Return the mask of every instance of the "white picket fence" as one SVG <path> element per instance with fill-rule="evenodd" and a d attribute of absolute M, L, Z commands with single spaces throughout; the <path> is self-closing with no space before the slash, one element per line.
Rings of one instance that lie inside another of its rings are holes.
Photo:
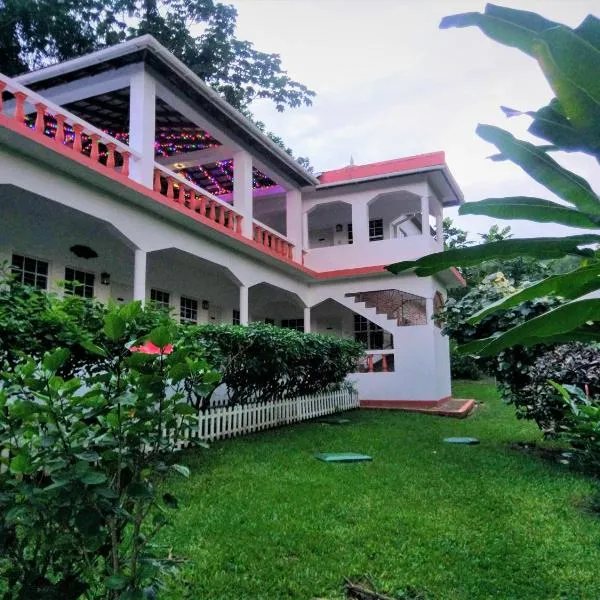
<path fill-rule="evenodd" d="M 182 438 L 177 444 L 178 449 L 190 446 L 190 439 L 197 439 L 203 441 L 211 441 L 243 435 L 288 424 L 299 422 L 335 413 L 359 408 L 358 392 L 351 390 L 340 390 L 280 401 L 276 400 L 253 404 L 219 407 L 211 408 L 198 414 L 197 423 L 193 428 L 184 430 Z M 0 463 L 0 474 L 6 470 L 6 466 Z M 163 434 L 168 437 L 170 433 L 166 429 Z M 2 455 L 9 456 L 5 449 Z"/>
<path fill-rule="evenodd" d="M 238 436 L 297 422 L 303 421 L 338 412 L 359 408 L 358 392 L 350 390 L 340 390 L 315 395 L 279 401 L 275 400 L 260 403 L 211 408 L 198 414 L 196 426 L 184 432 L 183 439 L 177 444 L 180 448 L 190 446 L 189 439 L 198 439 L 202 441 L 211 441 Z"/>

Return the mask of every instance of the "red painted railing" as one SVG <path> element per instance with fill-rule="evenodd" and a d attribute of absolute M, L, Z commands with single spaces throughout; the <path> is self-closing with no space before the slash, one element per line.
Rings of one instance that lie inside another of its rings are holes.
<path fill-rule="evenodd" d="M 277 232 L 263 224 L 254 221 L 253 228 L 253 239 L 257 244 L 273 253 L 289 259 L 293 261 L 293 251 L 294 245 Z"/>
<path fill-rule="evenodd" d="M 239 235 L 243 234 L 242 229 L 243 216 L 238 213 L 230 206 L 208 192 L 181 176 L 160 165 L 155 164 L 154 175 L 154 191 L 158 192 L 189 210 L 214 223 Z"/>
<path fill-rule="evenodd" d="M 357 372 L 362 373 L 382 373 L 394 372 L 395 368 L 394 361 L 394 351 L 368 351 L 358 365 Z"/>
<path fill-rule="evenodd" d="M 132 151 L 129 147 L 66 110 L 0 73 L 0 114 L 13 120 L 43 137 L 49 138 L 76 153 L 86 156 L 92 161 L 127 176 L 129 175 L 130 160 L 139 158 L 138 154 Z M 6 94 L 9 98 L 2 98 Z"/>

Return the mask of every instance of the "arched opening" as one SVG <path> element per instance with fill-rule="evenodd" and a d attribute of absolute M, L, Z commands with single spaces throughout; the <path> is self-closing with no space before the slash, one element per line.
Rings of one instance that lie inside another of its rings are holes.
<path fill-rule="evenodd" d="M 13 185 L 0 185 L 0 222 L 11 224 L 3 228 L 0 238 L 0 263 L 6 261 L 13 271 L 23 282 L 51 292 L 79 295 L 105 302 L 110 298 L 119 299 L 121 286 L 128 285 L 133 286 L 134 258 L 135 245 L 110 223 Z"/>
<path fill-rule="evenodd" d="M 249 313 L 250 321 L 261 322 L 301 331 L 305 331 L 304 316 L 304 303 L 296 294 L 268 283 L 262 282 L 249 288 Z"/>
<path fill-rule="evenodd" d="M 230 270 L 223 266 L 176 248 L 168 248 L 149 253 L 147 260 L 147 274 L 146 285 L 147 299 L 169 310 L 172 316 L 184 323 L 197 324 L 207 323 L 220 324 L 230 324 L 239 323 L 239 282 Z"/>
<path fill-rule="evenodd" d="M 368 202 L 369 234 L 369 241 L 374 242 L 386 239 L 402 238 L 421 234 L 421 202 L 419 196 L 403 190 L 379 194 Z"/>
<path fill-rule="evenodd" d="M 309 248 L 316 248 L 352 244 L 353 240 L 352 219 L 352 208 L 350 204 L 340 201 L 335 201 L 325 204 L 319 204 L 310 211 L 308 215 L 308 234 Z"/>

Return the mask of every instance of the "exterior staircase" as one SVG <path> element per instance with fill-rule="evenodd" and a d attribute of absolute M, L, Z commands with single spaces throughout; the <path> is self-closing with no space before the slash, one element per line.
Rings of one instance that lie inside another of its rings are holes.
<path fill-rule="evenodd" d="M 385 315 L 386 319 L 394 322 L 398 327 L 410 325 L 425 325 L 427 321 L 426 310 L 426 302 L 424 298 L 405 292 L 393 289 L 372 291 L 345 294 L 347 298 L 353 298 L 357 308 L 368 309 L 374 309 L 376 315 Z M 388 323 L 384 328 L 389 329 L 391 323 Z M 369 319 L 377 324 L 373 319 Z"/>

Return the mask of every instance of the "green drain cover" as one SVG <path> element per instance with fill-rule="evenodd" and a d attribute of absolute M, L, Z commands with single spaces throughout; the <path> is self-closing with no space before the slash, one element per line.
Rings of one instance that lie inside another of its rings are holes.
<path fill-rule="evenodd" d="M 326 462 L 352 462 L 371 461 L 372 457 L 363 454 L 353 453 L 322 453 L 314 455 L 316 459 Z"/>
<path fill-rule="evenodd" d="M 451 437 L 443 439 L 445 443 L 458 444 L 475 445 L 480 443 L 477 438 L 463 437 Z"/>
<path fill-rule="evenodd" d="M 321 419 L 317 422 L 326 424 L 337 425 L 346 424 L 351 422 L 350 419 L 342 418 L 323 418 L 325 419 Z"/>

